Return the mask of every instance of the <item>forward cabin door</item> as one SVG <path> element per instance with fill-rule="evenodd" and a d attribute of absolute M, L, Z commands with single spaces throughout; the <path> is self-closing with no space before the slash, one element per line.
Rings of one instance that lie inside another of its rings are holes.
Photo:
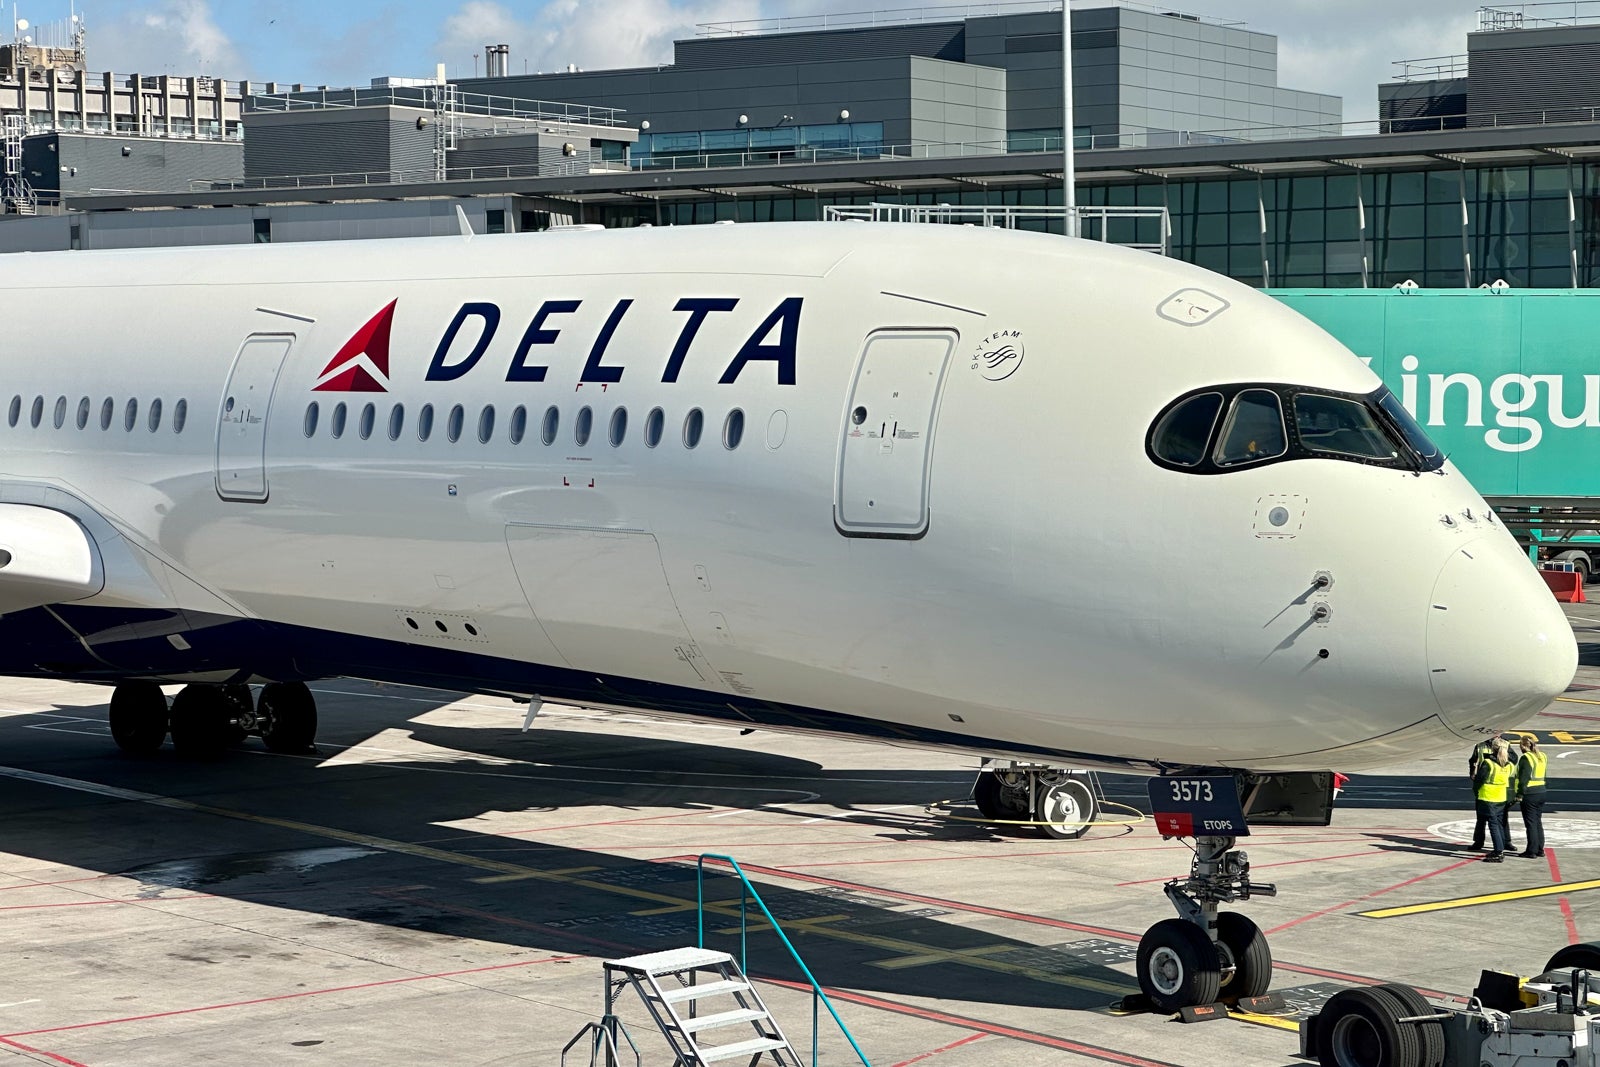
<path fill-rule="evenodd" d="M 957 334 L 946 330 L 884 330 L 868 335 L 848 400 L 836 482 L 835 521 L 838 531 L 847 536 L 917 538 L 926 534 L 929 523 L 929 489 L 934 425 L 940 395 Z"/>
<path fill-rule="evenodd" d="M 255 334 L 246 339 L 234 361 L 225 389 L 218 427 L 216 458 L 216 486 L 222 499 L 259 502 L 268 499 L 268 485 L 265 467 L 265 449 L 267 422 L 273 393 L 279 372 L 295 340 L 293 334 Z"/>

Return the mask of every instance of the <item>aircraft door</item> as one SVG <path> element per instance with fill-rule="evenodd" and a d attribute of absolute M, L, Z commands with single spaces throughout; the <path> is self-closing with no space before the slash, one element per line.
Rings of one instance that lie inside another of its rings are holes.
<path fill-rule="evenodd" d="M 268 413 L 278 374 L 295 338 L 293 334 L 255 334 L 246 339 L 235 360 L 224 391 L 218 427 L 216 458 L 216 483 L 219 496 L 226 500 L 265 501 L 269 493 L 265 465 L 265 446 Z"/>
<path fill-rule="evenodd" d="M 958 335 L 948 330 L 884 330 L 868 335 L 849 398 L 840 450 L 835 507 L 835 526 L 843 535 L 916 538 L 926 534 L 929 521 L 928 489 L 935 417 L 949 359 Z"/>

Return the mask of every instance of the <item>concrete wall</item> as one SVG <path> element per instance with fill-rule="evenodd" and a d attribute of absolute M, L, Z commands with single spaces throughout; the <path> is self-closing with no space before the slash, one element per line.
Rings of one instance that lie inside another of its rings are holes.
<path fill-rule="evenodd" d="M 44 134 L 24 139 L 22 160 L 23 174 L 36 191 L 44 195 L 85 195 L 105 191 L 189 192 L 191 179 L 236 179 L 243 174 L 243 147 L 239 143 L 223 141 L 193 141 L 90 134 Z"/>

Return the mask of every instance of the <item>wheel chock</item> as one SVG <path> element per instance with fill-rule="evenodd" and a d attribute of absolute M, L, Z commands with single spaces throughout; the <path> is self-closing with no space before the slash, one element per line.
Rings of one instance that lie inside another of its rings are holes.
<path fill-rule="evenodd" d="M 1216 1003 L 1185 1006 L 1180 1009 L 1178 1015 L 1181 1022 L 1188 1023 L 1193 1023 L 1227 1019 L 1229 1016 L 1227 1006 L 1217 1001 Z"/>
<path fill-rule="evenodd" d="M 1239 998 L 1235 1004 L 1235 1010 L 1246 1013 L 1261 1015 L 1272 1015 L 1286 1013 L 1289 1009 L 1287 1003 L 1279 993 L 1269 993 L 1260 996 Z"/>
<path fill-rule="evenodd" d="M 1153 1012 L 1156 1008 L 1145 993 L 1139 992 L 1126 995 L 1112 1005 L 1112 1010 L 1127 1013 L 1144 1013 Z"/>

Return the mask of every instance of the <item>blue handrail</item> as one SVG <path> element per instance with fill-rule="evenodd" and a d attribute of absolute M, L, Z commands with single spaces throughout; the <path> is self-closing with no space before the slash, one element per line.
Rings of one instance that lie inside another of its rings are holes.
<path fill-rule="evenodd" d="M 727 863 L 741 883 L 740 918 L 740 937 L 741 941 L 740 968 L 747 971 L 746 962 L 747 933 L 746 922 L 746 901 L 753 899 L 813 989 L 812 1066 L 818 1067 L 818 1001 L 826 1008 L 864 1067 L 872 1067 L 855 1039 L 843 1022 L 831 1002 L 738 863 L 732 856 L 719 854 L 701 854 L 697 860 L 698 946 L 705 948 L 705 920 L 704 869 L 706 860 L 715 860 Z"/>

